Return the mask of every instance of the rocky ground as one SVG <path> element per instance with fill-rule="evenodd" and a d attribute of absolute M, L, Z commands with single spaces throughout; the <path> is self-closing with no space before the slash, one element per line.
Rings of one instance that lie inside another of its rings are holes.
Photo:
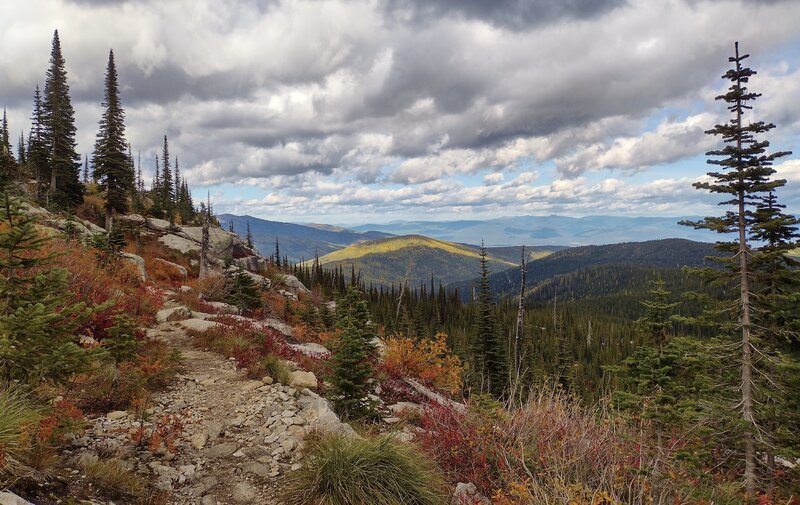
<path fill-rule="evenodd" d="M 181 352 L 184 359 L 184 370 L 169 389 L 154 396 L 142 419 L 129 412 L 113 412 L 94 420 L 89 430 L 73 444 L 72 457 L 77 462 L 98 457 L 116 457 L 131 463 L 139 473 L 173 496 L 170 503 L 207 505 L 245 503 L 280 504 L 279 493 L 286 474 L 301 467 L 300 453 L 305 435 L 312 430 L 353 431 L 348 425 L 339 422 L 325 400 L 308 389 L 280 385 L 268 377 L 251 381 L 229 360 L 216 353 L 195 349 L 181 321 L 162 323 L 149 331 L 151 337 L 163 340 Z M 132 442 L 141 432 L 145 435 L 139 445 Z M 146 447 L 153 433 L 158 434 L 152 447 Z"/>

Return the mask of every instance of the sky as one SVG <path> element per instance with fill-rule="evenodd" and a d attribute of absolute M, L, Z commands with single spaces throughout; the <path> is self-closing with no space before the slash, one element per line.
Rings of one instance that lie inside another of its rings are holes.
<path fill-rule="evenodd" d="M 162 137 L 165 133 L 197 200 L 210 193 L 215 210 L 282 221 L 357 224 L 409 220 L 485 219 L 513 215 L 705 215 L 716 211 L 717 198 L 691 187 L 709 169 L 704 152 L 720 146 L 720 140 L 703 132 L 727 119 L 724 103 L 714 100 L 728 85 L 721 79 L 737 39 L 756 72 L 749 89 L 762 94 L 744 120 L 773 122 L 778 126 L 766 136 L 775 150 L 796 152 L 776 162 L 777 174 L 789 182 L 779 195 L 790 212 L 800 213 L 800 7 L 796 0 L 299 0 L 0 0 L 0 105 L 8 109 L 10 131 L 28 131 L 34 86 L 43 85 L 53 31 L 59 30 L 76 117 L 78 152 L 90 154 L 97 130 L 108 49 L 114 49 L 129 140 L 149 182 Z"/>

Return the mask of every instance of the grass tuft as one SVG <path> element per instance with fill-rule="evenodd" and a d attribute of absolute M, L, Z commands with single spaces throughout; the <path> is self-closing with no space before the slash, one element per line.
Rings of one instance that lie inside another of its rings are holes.
<path fill-rule="evenodd" d="M 288 487 L 285 499 L 289 503 L 296 505 L 441 505 L 448 503 L 449 498 L 442 476 L 429 458 L 418 452 L 414 446 L 401 443 L 388 436 L 371 439 L 348 438 L 337 435 L 325 435 L 309 444 L 304 467 L 293 475 L 294 479 Z"/>
<path fill-rule="evenodd" d="M 91 456 L 86 456 L 80 460 L 81 468 L 85 476 L 102 491 L 112 498 L 133 497 L 141 496 L 145 489 L 145 484 L 142 478 L 132 471 L 127 464 L 118 458 L 102 459 Z"/>

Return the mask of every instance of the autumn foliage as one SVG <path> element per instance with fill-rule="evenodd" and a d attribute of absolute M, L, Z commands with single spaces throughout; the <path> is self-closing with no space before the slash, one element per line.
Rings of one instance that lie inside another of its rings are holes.
<path fill-rule="evenodd" d="M 432 339 L 417 340 L 405 337 L 392 337 L 386 340 L 386 348 L 383 358 L 382 368 L 389 375 L 395 377 L 408 377 L 418 379 L 424 384 L 443 391 L 453 394 L 460 392 L 462 385 L 462 377 L 464 369 L 458 356 L 453 355 L 447 347 L 447 335 L 440 332 Z"/>

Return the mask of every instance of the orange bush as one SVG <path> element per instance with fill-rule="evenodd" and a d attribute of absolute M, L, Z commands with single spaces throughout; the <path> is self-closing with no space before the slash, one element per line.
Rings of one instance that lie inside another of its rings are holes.
<path fill-rule="evenodd" d="M 425 384 L 452 394 L 456 394 L 461 390 L 462 382 L 463 367 L 459 358 L 451 353 L 447 346 L 447 335 L 441 332 L 435 335 L 434 339 L 415 340 L 407 337 L 392 337 L 386 340 L 386 351 L 384 357 L 383 368 L 389 375 L 410 377 L 418 379 Z"/>

